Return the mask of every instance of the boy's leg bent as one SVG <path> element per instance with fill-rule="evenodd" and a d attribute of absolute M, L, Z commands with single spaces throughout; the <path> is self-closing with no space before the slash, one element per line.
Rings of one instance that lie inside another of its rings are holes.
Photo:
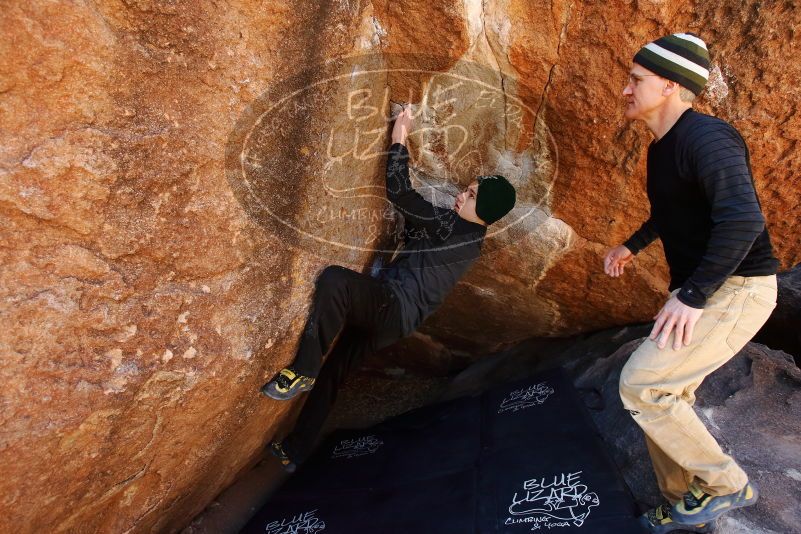
<path fill-rule="evenodd" d="M 284 449 L 295 463 L 303 463 L 313 449 L 319 434 L 335 402 L 340 387 L 350 373 L 368 356 L 377 350 L 389 345 L 402 337 L 400 308 L 395 295 L 390 292 L 387 302 L 378 308 L 371 319 L 373 323 L 371 330 L 346 326 L 340 335 L 321 370 L 296 422 L 294 429 L 283 442 Z"/>
<path fill-rule="evenodd" d="M 294 463 L 303 463 L 313 449 L 319 434 L 336 400 L 339 389 L 347 376 L 371 350 L 370 341 L 365 333 L 351 328 L 346 328 L 331 351 L 316 380 L 314 388 L 310 391 L 296 422 L 294 429 L 282 442 L 284 449 Z"/>
<path fill-rule="evenodd" d="M 320 371 L 324 357 L 346 324 L 368 330 L 374 329 L 380 311 L 387 306 L 391 299 L 394 303 L 394 296 L 386 284 L 367 275 L 340 266 L 328 266 L 318 277 L 310 313 L 303 331 L 295 360 L 292 365 L 294 371 L 302 376 L 316 377 Z"/>

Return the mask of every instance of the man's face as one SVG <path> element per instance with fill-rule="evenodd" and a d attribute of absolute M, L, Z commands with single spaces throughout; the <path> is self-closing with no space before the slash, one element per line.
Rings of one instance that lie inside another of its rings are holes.
<path fill-rule="evenodd" d="M 476 215 L 476 202 L 478 191 L 478 181 L 474 180 L 465 190 L 456 197 L 454 209 L 463 219 L 480 224 L 486 224 Z"/>
<path fill-rule="evenodd" d="M 666 101 L 666 97 L 663 93 L 666 87 L 667 80 L 638 64 L 634 63 L 630 71 L 628 82 L 622 93 L 626 100 L 624 116 L 630 120 L 643 120 L 647 118 Z"/>

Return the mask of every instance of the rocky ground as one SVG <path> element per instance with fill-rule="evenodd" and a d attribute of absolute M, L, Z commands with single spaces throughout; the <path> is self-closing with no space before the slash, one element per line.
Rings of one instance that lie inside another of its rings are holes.
<path fill-rule="evenodd" d="M 642 509 L 659 504 L 661 499 L 641 432 L 621 404 L 617 391 L 621 367 L 652 326 L 643 325 L 603 331 L 591 335 L 560 339 L 533 339 L 503 352 L 487 356 L 452 378 L 427 379 L 399 374 L 396 367 L 392 377 L 382 376 L 370 365 L 348 381 L 331 422 L 331 426 L 356 427 L 367 426 L 408 409 L 438 401 L 470 394 L 495 385 L 525 377 L 555 366 L 563 366 L 572 377 L 623 476 Z M 718 534 L 781 534 L 796 532 L 801 516 L 797 503 L 801 501 L 801 433 L 801 372 L 790 355 L 750 342 L 738 355 L 708 378 L 698 390 L 696 409 L 715 437 L 738 461 L 762 490 L 762 497 L 755 506 L 729 514 L 717 522 Z M 236 532 L 280 484 L 281 477 L 275 462 L 268 458 L 223 494 L 187 528 L 186 533 Z"/>
<path fill-rule="evenodd" d="M 758 333 L 754 341 L 767 345 L 775 349 L 781 350 L 793 356 L 797 365 L 801 366 L 801 317 L 801 263 L 790 270 L 778 274 L 778 289 L 777 306 L 768 321 Z"/>
<path fill-rule="evenodd" d="M 719 521 L 718 532 L 722 534 L 764 534 L 797 532 L 801 519 L 801 469 L 801 372 L 789 355 L 751 342 L 728 363 L 709 377 L 697 391 L 696 411 L 719 442 L 732 455 L 761 489 L 761 498 L 755 506 L 728 514 Z M 638 347 L 639 339 L 624 345 L 610 356 L 576 368 L 576 386 L 593 388 L 601 391 L 605 408 L 591 413 L 634 495 L 645 504 L 653 506 L 661 501 L 640 430 L 622 407 L 617 391 L 620 371 L 628 356 Z"/>
<path fill-rule="evenodd" d="M 722 446 L 732 454 L 762 489 L 762 498 L 754 507 L 731 513 L 719 521 L 719 534 L 765 534 L 797 532 L 801 516 L 798 504 L 801 500 L 801 432 L 801 371 L 789 354 L 752 342 L 720 369 L 708 377 L 697 392 L 696 411 Z M 657 505 L 661 500 L 641 431 L 624 409 L 618 395 L 618 383 L 620 372 L 628 357 L 650 331 L 651 324 L 607 330 L 592 335 L 562 340 L 535 340 L 478 362 L 457 376 L 446 391 L 445 396 L 454 396 L 530 374 L 554 364 L 562 365 L 571 375 L 585 398 L 591 413 L 628 485 L 643 507 Z"/>

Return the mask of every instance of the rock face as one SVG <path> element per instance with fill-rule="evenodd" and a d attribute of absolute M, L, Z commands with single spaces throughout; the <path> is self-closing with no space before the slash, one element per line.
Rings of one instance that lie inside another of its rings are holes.
<path fill-rule="evenodd" d="M 754 340 L 774 348 L 782 350 L 794 356 L 797 365 L 801 365 L 801 331 L 799 327 L 801 323 L 801 263 L 794 268 L 778 275 L 778 291 L 777 306 L 768 321 L 756 336 Z"/>
<path fill-rule="evenodd" d="M 795 148 L 801 126 L 791 91 L 801 82 L 794 31 L 801 17 L 793 5 L 749 1 L 735 9 L 720 0 L 694 4 L 632 3 L 620 6 L 515 0 L 443 2 L 375 1 L 181 2 L 127 1 L 14 3 L 0 14 L 0 137 L 0 252 L 2 416 L 0 423 L 0 531 L 170 531 L 182 527 L 246 466 L 291 408 L 257 398 L 257 387 L 292 359 L 317 272 L 333 261 L 360 270 L 392 252 L 397 221 L 383 197 L 382 166 L 391 102 L 413 102 L 417 117 L 411 143 L 418 185 L 447 195 L 480 173 L 503 172 L 519 187 L 519 207 L 495 228 L 481 260 L 422 331 L 423 339 L 464 356 L 535 336 L 566 334 L 648 319 L 662 300 L 667 276 L 657 245 L 644 252 L 623 280 L 606 280 L 600 269 L 602 252 L 632 232 L 648 214 L 642 183 L 647 132 L 623 122 L 617 105 L 630 58 L 640 44 L 678 28 L 697 31 L 711 43 L 717 75 L 701 107 L 735 123 L 750 143 L 759 192 L 784 267 L 801 260 L 800 238 L 791 226 L 800 215 L 794 180 L 801 167 Z"/>

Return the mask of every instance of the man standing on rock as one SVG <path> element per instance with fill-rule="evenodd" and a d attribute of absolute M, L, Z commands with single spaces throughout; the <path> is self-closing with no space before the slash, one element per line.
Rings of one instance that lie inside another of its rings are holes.
<path fill-rule="evenodd" d="M 618 278 L 632 257 L 658 237 L 662 241 L 671 277 L 669 299 L 658 314 L 649 338 L 631 355 L 620 376 L 620 393 L 624 406 L 643 430 L 660 488 L 669 502 L 645 514 L 640 521 L 653 532 L 667 532 L 680 529 L 707 533 L 715 519 L 729 510 L 754 504 L 758 497 L 757 488 L 731 456 L 724 452 L 693 410 L 694 393 L 705 377 L 727 362 L 755 335 L 774 309 L 777 295 L 776 272 L 778 267 L 754 187 L 747 146 L 736 129 L 724 121 L 692 110 L 692 101 L 708 81 L 710 59 L 706 44 L 696 35 L 686 33 L 667 36 L 646 45 L 636 53 L 623 95 L 626 99 L 625 118 L 644 121 L 655 137 L 647 151 L 647 190 L 651 208 L 650 218 L 624 243 L 607 252 L 604 262 L 605 273 Z"/>
<path fill-rule="evenodd" d="M 405 144 L 412 120 L 411 111 L 407 106 L 394 123 L 386 173 L 387 197 L 405 218 L 406 241 L 392 263 L 376 278 L 338 266 L 327 266 L 318 278 L 311 308 L 295 360 L 290 367 L 283 369 L 261 389 L 263 394 L 276 400 L 289 400 L 304 391 L 311 390 L 292 433 L 281 442 L 273 441 L 269 448 L 289 472 L 307 458 L 332 407 L 339 387 L 348 373 L 363 357 L 412 333 L 426 317 L 436 310 L 460 278 L 479 256 L 487 225 L 499 220 L 513 208 L 516 198 L 514 187 L 502 176 L 481 176 L 457 196 L 453 209 L 440 208 L 431 204 L 411 187 L 408 164 L 409 154 Z"/>

